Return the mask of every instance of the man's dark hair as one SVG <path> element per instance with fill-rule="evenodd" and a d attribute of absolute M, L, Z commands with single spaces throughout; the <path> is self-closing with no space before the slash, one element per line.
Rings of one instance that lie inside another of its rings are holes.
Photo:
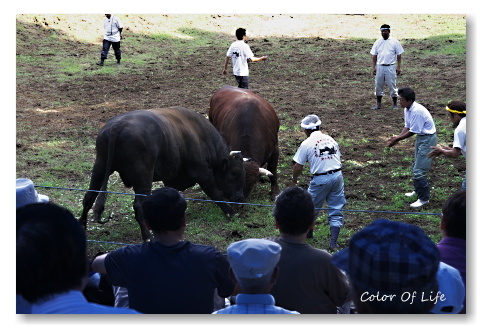
<path fill-rule="evenodd" d="M 466 111 L 466 105 L 464 102 L 460 101 L 452 101 L 447 104 L 449 109 L 459 111 Z M 466 114 L 460 113 L 461 114 L 457 114 L 461 117 L 466 117 Z M 450 112 L 450 115 L 453 116 L 453 113 Z"/>
<path fill-rule="evenodd" d="M 82 290 L 82 281 L 87 275 L 86 237 L 83 229 L 80 224 L 70 211 L 53 203 L 39 203 L 26 205 L 16 210 L 16 293 L 21 295 L 30 303 L 49 298 L 56 294 L 64 293 L 73 289 Z"/>
<path fill-rule="evenodd" d="M 445 223 L 445 232 L 448 237 L 454 237 L 466 240 L 466 191 L 458 191 L 449 197 L 445 203 L 442 209 L 443 216 Z"/>
<path fill-rule="evenodd" d="M 235 33 L 238 40 L 242 40 L 244 35 L 246 35 L 246 29 L 242 28 L 238 28 Z"/>
<path fill-rule="evenodd" d="M 382 29 L 387 28 L 390 32 L 390 26 L 388 24 L 383 24 L 380 28 Z"/>
<path fill-rule="evenodd" d="M 144 198 L 141 206 L 144 219 L 150 226 L 153 232 L 159 233 L 167 231 L 175 231 L 181 228 L 182 220 L 187 207 L 186 199 L 176 190 L 170 187 L 163 187 L 153 191 L 152 194 Z"/>
<path fill-rule="evenodd" d="M 280 232 L 296 236 L 298 236 L 308 231 L 310 227 L 315 219 L 315 206 L 311 194 L 306 190 L 297 186 L 293 186 L 286 189 L 276 197 L 273 213 L 273 215 L 277 222 L 278 220 Z"/>
<path fill-rule="evenodd" d="M 400 88 L 398 91 L 398 95 L 400 96 L 407 101 L 415 101 L 415 93 L 413 89 L 409 87 L 403 87 L 405 88 Z"/>

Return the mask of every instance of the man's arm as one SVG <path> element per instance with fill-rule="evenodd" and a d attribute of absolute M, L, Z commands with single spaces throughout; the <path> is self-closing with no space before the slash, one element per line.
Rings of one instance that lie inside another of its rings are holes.
<path fill-rule="evenodd" d="M 405 127 L 404 127 L 402 131 L 399 135 L 392 137 L 388 139 L 387 144 L 388 147 L 392 147 L 400 141 L 404 139 L 408 138 L 416 134 L 411 132 L 410 132 L 409 128 Z"/>
<path fill-rule="evenodd" d="M 298 178 L 301 174 L 303 170 L 303 165 L 301 165 L 297 163 L 296 162 L 293 168 L 293 174 L 291 179 L 296 185 L 298 182 Z"/>
<path fill-rule="evenodd" d="M 372 71 L 373 75 L 376 75 L 376 67 L 377 59 L 377 55 L 372 55 Z"/>
<path fill-rule="evenodd" d="M 100 255 L 95 258 L 92 263 L 92 268 L 95 272 L 102 273 L 106 274 L 107 272 L 105 266 L 105 257 L 109 254 L 107 253 Z"/>
<path fill-rule="evenodd" d="M 253 57 L 248 58 L 253 62 L 264 60 L 268 58 L 268 56 L 256 57 L 253 56 Z"/>
<path fill-rule="evenodd" d="M 224 68 L 222 74 L 224 76 L 228 75 L 227 74 L 227 67 L 229 62 L 229 58 L 230 57 L 226 56 L 224 64 Z"/>
<path fill-rule="evenodd" d="M 451 158 L 458 158 L 461 154 L 461 149 L 459 148 L 453 148 L 440 144 L 440 147 L 434 146 L 436 147 L 431 147 L 429 148 L 434 149 L 429 153 L 427 155 L 428 158 L 432 158 L 444 155 Z"/>
<path fill-rule="evenodd" d="M 396 74 L 399 75 L 401 74 L 401 54 L 399 54 L 398 56 L 397 54 L 397 59 Z"/>

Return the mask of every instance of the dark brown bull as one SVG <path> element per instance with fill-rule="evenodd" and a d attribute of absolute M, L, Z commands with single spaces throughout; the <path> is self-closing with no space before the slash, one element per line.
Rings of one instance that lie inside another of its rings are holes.
<path fill-rule="evenodd" d="M 198 183 L 203 190 L 212 200 L 221 201 L 225 198 L 236 203 L 244 200 L 243 191 L 245 176 L 243 165 L 243 156 L 239 153 L 230 153 L 230 149 L 214 126 L 203 115 L 182 106 L 162 109 L 140 110 L 130 112 L 111 118 L 99 132 L 96 142 L 97 157 L 94 165 L 89 189 L 106 191 L 108 178 L 116 170 L 126 187 L 132 187 L 136 194 L 147 195 L 151 193 L 152 182 L 163 181 L 165 186 L 169 186 L 181 191 Z M 140 205 L 144 197 L 136 195 L 133 205 L 136 219 L 140 226 L 143 240 L 148 240 L 152 238 L 144 223 Z M 99 193 L 97 192 L 87 192 L 83 201 L 83 210 L 79 220 L 86 230 L 87 215 Z M 94 206 L 94 218 L 99 223 L 105 204 L 106 194 L 101 192 Z M 233 210 L 225 203 L 217 204 L 227 216 L 234 215 Z"/>
<path fill-rule="evenodd" d="M 272 106 L 264 99 L 251 90 L 228 86 L 224 86 L 213 95 L 210 101 L 209 119 L 220 132 L 231 149 L 241 151 L 244 158 L 250 158 L 251 162 L 245 162 L 246 178 L 244 193 L 246 199 L 260 177 L 259 169 L 266 165 L 271 183 L 271 196 L 275 196 L 279 191 L 277 180 L 277 169 L 279 154 L 278 140 L 279 120 Z"/>

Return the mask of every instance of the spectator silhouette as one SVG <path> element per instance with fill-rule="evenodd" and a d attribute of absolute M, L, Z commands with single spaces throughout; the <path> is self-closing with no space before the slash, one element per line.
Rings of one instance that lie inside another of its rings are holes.
<path fill-rule="evenodd" d="M 16 214 L 16 293 L 20 295 L 31 304 L 31 314 L 133 314 L 138 312 L 130 309 L 111 307 L 88 302 L 82 294 L 88 275 L 88 264 L 85 233 L 79 222 L 75 218 L 69 210 L 51 203 L 37 203 L 26 205 L 17 209 Z"/>

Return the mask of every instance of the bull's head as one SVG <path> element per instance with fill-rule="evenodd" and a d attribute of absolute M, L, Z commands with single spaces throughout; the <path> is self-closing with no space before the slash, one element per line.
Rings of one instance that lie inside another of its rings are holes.
<path fill-rule="evenodd" d="M 244 199 L 243 190 L 245 182 L 245 171 L 243 165 L 243 158 L 240 151 L 231 151 L 228 157 L 222 160 L 220 170 L 215 175 L 217 186 L 223 193 L 224 197 L 233 202 L 242 202 Z"/>

